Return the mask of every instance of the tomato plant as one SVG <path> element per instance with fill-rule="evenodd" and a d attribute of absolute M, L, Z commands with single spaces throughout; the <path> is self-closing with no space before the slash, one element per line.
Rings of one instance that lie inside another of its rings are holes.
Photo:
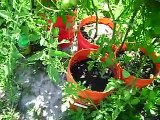
<path fill-rule="evenodd" d="M 112 19 L 114 25 L 113 29 L 113 33 L 110 40 L 104 35 L 99 37 L 97 44 L 100 46 L 97 53 L 89 57 L 93 58 L 93 62 L 89 65 L 90 69 L 94 68 L 93 63 L 98 61 L 107 53 L 111 56 L 108 60 L 100 65 L 102 73 L 106 73 L 105 68 L 111 65 L 113 65 L 119 60 L 115 58 L 115 52 L 112 48 L 114 44 L 118 51 L 122 50 L 124 44 L 128 43 L 128 51 L 137 51 L 141 47 L 145 48 L 147 54 L 155 53 L 157 57 L 154 59 L 154 63 L 160 63 L 160 22 L 159 24 L 160 16 L 160 0 L 126 0 L 50 0 L 1 0 L 0 3 L 0 76 L 0 119 L 13 120 L 21 118 L 22 111 L 19 108 L 19 102 L 23 94 L 23 87 L 21 86 L 16 78 L 16 70 L 18 69 L 19 65 L 26 66 L 31 64 L 42 63 L 44 68 L 52 81 L 52 84 L 58 87 L 62 77 L 61 75 L 66 73 L 69 59 L 72 57 L 72 48 L 77 47 L 77 27 L 81 21 L 83 19 L 87 16 L 96 16 L 96 26 L 95 37 L 98 33 L 98 18 L 105 17 Z M 91 102 L 92 109 L 87 108 L 84 110 L 78 107 L 78 111 L 74 111 L 68 108 L 67 111 L 69 119 L 94 120 L 116 120 L 123 119 L 121 120 L 134 119 L 138 120 L 145 119 L 158 119 L 160 115 L 160 92 L 159 88 L 160 82 L 160 78 L 158 75 L 151 84 L 142 89 L 138 89 L 133 86 L 125 85 L 121 78 L 117 80 L 111 78 L 106 89 L 107 90 L 115 89 L 110 96 L 106 97 L 100 104 L 96 106 Z M 69 107 L 69 103 L 74 101 L 72 97 L 78 98 L 76 90 L 79 88 L 81 89 L 78 91 L 86 89 L 81 84 L 77 84 L 81 87 L 77 87 L 73 84 L 66 83 L 62 88 L 65 102 L 63 101 Z M 66 52 L 58 47 L 62 44 L 67 43 L 71 39 L 72 42 L 68 48 L 70 52 Z M 122 74 L 126 78 L 130 76 L 130 74 L 126 69 Z M 128 58 L 123 57 L 124 62 L 128 61 Z M 63 24 L 57 24 L 61 19 Z M 41 110 L 38 115 L 42 115 Z M 114 58 L 114 63 L 112 61 Z"/>

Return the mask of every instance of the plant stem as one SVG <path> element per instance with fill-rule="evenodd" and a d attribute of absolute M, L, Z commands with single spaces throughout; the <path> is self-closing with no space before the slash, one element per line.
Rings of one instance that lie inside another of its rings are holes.
<path fill-rule="evenodd" d="M 120 13 L 120 15 L 116 18 L 117 22 L 123 14 L 125 14 L 126 11 L 128 11 L 130 6 L 132 6 L 133 2 L 133 1 Z"/>
<path fill-rule="evenodd" d="M 93 8 L 96 8 L 94 9 L 93 9 L 95 13 L 96 17 L 96 32 L 94 38 L 94 40 L 97 36 L 98 32 L 98 17 L 97 8 L 94 3 L 93 0 L 92 1 Z"/>
<path fill-rule="evenodd" d="M 113 31 L 112 38 L 112 40 L 115 44 L 115 37 L 116 27 L 117 23 L 116 25 L 115 21 L 113 21 L 114 26 Z"/>
<path fill-rule="evenodd" d="M 56 10 L 46 7 L 38 0 L 36 1 L 44 8 L 50 11 L 59 12 L 62 10 Z"/>
<path fill-rule="evenodd" d="M 32 13 L 34 13 L 34 9 L 33 11 L 34 7 L 35 9 L 34 0 L 31 0 L 31 9 Z"/>
<path fill-rule="evenodd" d="M 131 28 L 134 21 L 134 17 L 135 18 L 137 13 L 139 10 L 140 9 L 136 9 L 133 13 L 133 14 L 129 22 L 129 24 L 123 39 L 121 45 L 122 46 L 120 46 L 118 51 L 121 51 L 122 48 L 126 39 Z"/>
<path fill-rule="evenodd" d="M 115 21 L 115 17 L 110 6 L 109 0 L 106 0 L 106 1 L 108 5 L 109 13 L 110 13 L 113 20 L 114 27 L 113 29 L 112 40 L 114 43 L 115 41 L 114 42 L 115 38 L 116 27 L 116 23 L 114 21 Z"/>
<path fill-rule="evenodd" d="M 115 20 L 113 20 L 113 23 L 114 23 L 113 35 L 112 35 L 112 40 L 115 43 L 115 32 L 116 32 L 116 25 L 118 24 L 116 22 L 119 21 L 120 17 L 128 10 L 132 3 L 126 7 L 121 13 Z M 109 9 L 110 10 L 110 9 Z M 111 11 L 110 12 L 111 12 Z"/>
<path fill-rule="evenodd" d="M 56 4 L 53 0 L 52 0 L 51 1 L 54 5 L 56 8 L 57 10 L 58 8 Z"/>
<path fill-rule="evenodd" d="M 109 11 L 113 20 L 115 20 L 115 17 L 110 6 L 109 0 L 106 0 L 106 3 L 107 1 Z"/>
<path fill-rule="evenodd" d="M 99 110 L 92 100 L 90 99 L 88 95 L 84 93 L 87 98 L 89 101 L 93 106 L 96 110 Z"/>

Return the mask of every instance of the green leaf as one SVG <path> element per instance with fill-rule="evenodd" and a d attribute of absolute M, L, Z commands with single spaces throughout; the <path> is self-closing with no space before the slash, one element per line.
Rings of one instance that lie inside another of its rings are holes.
<path fill-rule="evenodd" d="M 94 5 L 97 7 L 98 7 L 98 3 L 99 5 L 98 0 L 93 0 Z"/>
<path fill-rule="evenodd" d="M 105 91 L 108 92 L 116 88 L 117 87 L 117 83 L 116 83 L 114 78 L 110 78 L 111 82 L 108 83 L 105 88 Z M 114 81 L 113 82 L 113 80 L 114 80 Z"/>
<path fill-rule="evenodd" d="M 152 109 L 150 109 L 150 113 L 153 115 L 156 115 L 156 112 Z"/>
<path fill-rule="evenodd" d="M 12 47 L 12 59 L 16 59 L 21 58 L 21 56 L 18 51 L 17 47 L 13 44 L 11 45 Z"/>
<path fill-rule="evenodd" d="M 152 27 L 155 29 L 153 29 L 155 34 L 160 34 L 159 31 L 160 31 L 160 27 L 158 26 Z"/>
<path fill-rule="evenodd" d="M 131 104 L 133 105 L 137 105 L 140 101 L 138 98 L 134 98 L 136 99 L 131 100 Z"/>
<path fill-rule="evenodd" d="M 46 46 L 47 45 L 47 41 L 45 40 L 46 39 L 42 37 L 40 40 L 40 45 L 42 46 Z"/>
<path fill-rule="evenodd" d="M 12 5 L 13 3 L 13 8 L 16 9 L 16 4 L 17 4 L 16 0 L 13 0 Z"/>
<path fill-rule="evenodd" d="M 129 91 L 125 90 L 123 92 L 124 96 L 124 100 L 126 100 L 126 101 L 130 99 L 131 95 Z"/>
<path fill-rule="evenodd" d="M 92 30 L 89 30 L 89 34 L 88 32 L 89 36 L 91 36 L 92 32 Z"/>
<path fill-rule="evenodd" d="M 152 102 L 148 101 L 145 106 L 146 110 L 150 110 L 150 109 L 154 108 L 154 104 Z"/>
<path fill-rule="evenodd" d="M 143 88 L 141 94 L 142 96 L 147 97 L 148 97 L 149 89 L 147 88 Z"/>
<path fill-rule="evenodd" d="M 152 45 L 148 46 L 147 45 L 146 50 L 147 54 L 153 53 L 154 51 L 154 46 L 150 46 Z"/>
<path fill-rule="evenodd" d="M 47 67 L 47 71 L 49 75 L 50 78 L 56 83 L 58 83 L 60 80 L 60 76 L 58 70 L 56 68 L 55 69 L 53 65 L 48 65 Z"/>
<path fill-rule="evenodd" d="M 56 28 L 52 29 L 53 36 L 56 37 L 58 36 L 59 32 L 59 28 L 55 27 Z"/>
<path fill-rule="evenodd" d="M 67 58 L 71 56 L 65 52 L 53 50 L 50 50 L 49 55 L 53 57 L 56 57 Z"/>
<path fill-rule="evenodd" d="M 124 56 L 124 60 L 126 64 L 127 63 L 131 60 L 131 57 L 129 56 Z"/>
<path fill-rule="evenodd" d="M 65 86 L 63 87 L 65 87 L 64 92 L 66 95 L 71 95 L 75 97 L 76 99 L 78 96 L 77 91 L 80 91 L 77 89 L 77 85 L 73 83 L 69 82 L 67 82 Z"/>
<path fill-rule="evenodd" d="M 29 36 L 29 40 L 32 41 L 36 41 L 40 39 L 40 35 L 36 34 L 32 34 Z"/>
<path fill-rule="evenodd" d="M 27 26 L 21 26 L 21 30 L 23 34 L 29 34 L 29 27 Z"/>
<path fill-rule="evenodd" d="M 157 98 L 156 100 L 156 104 L 159 105 L 160 105 L 160 98 Z"/>
<path fill-rule="evenodd" d="M 7 55 L 9 51 L 8 49 L 4 47 L 5 48 L 2 48 L 0 53 L 4 54 L 2 55 Z"/>
<path fill-rule="evenodd" d="M 134 9 L 139 9 L 140 6 L 143 2 L 143 0 L 137 0 L 139 1 L 135 0 L 134 3 Z"/>
<path fill-rule="evenodd" d="M 147 94 L 149 95 L 149 99 L 154 101 L 156 97 L 156 93 L 153 91 L 151 91 Z"/>
<path fill-rule="evenodd" d="M 107 67 L 112 66 L 114 64 L 111 58 L 110 59 L 110 55 L 106 60 L 105 62 L 107 63 Z"/>
<path fill-rule="evenodd" d="M 124 78 L 128 78 L 130 75 L 130 73 L 128 71 L 124 70 L 123 70 L 122 74 Z"/>
<path fill-rule="evenodd" d="M 47 25 L 47 22 L 45 20 L 37 19 L 35 21 L 36 24 L 43 25 Z"/>
<path fill-rule="evenodd" d="M 43 55 L 43 51 L 39 51 L 41 52 L 38 52 L 30 57 L 29 56 L 28 61 L 33 61 L 40 60 Z"/>
<path fill-rule="evenodd" d="M 62 21 L 65 25 L 67 21 L 67 19 L 65 15 L 64 15 L 60 16 L 62 17 Z"/>
<path fill-rule="evenodd" d="M 0 27 L 5 20 L 2 18 L 0 18 Z"/>
<path fill-rule="evenodd" d="M 121 1 L 119 0 L 115 0 L 115 4 L 118 5 L 118 3 Z"/>
<path fill-rule="evenodd" d="M 98 114 L 96 117 L 97 120 L 102 120 L 103 118 L 103 114 Z"/>
<path fill-rule="evenodd" d="M 4 65 L 3 68 L 4 72 L 4 76 L 7 77 L 9 73 L 9 69 L 7 65 Z"/>
<path fill-rule="evenodd" d="M 0 10 L 0 17 L 1 17 L 7 20 L 10 19 L 11 19 L 9 13 L 8 12 L 4 10 Z"/>
<path fill-rule="evenodd" d="M 87 62 L 88 66 L 88 70 L 91 71 L 93 69 L 95 62 L 93 61 L 89 61 Z"/>
<path fill-rule="evenodd" d="M 57 16 L 55 14 L 52 18 L 51 16 L 51 20 L 53 24 L 56 23 L 57 19 Z"/>

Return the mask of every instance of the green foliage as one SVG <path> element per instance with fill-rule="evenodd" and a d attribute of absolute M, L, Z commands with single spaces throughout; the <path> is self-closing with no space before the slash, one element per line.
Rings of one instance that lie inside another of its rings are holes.
<path fill-rule="evenodd" d="M 63 65 L 61 61 L 62 57 L 67 58 L 70 56 L 67 53 L 58 51 L 58 46 L 59 44 L 57 39 L 59 32 L 59 28 L 51 28 L 49 32 L 46 29 L 47 24 L 47 20 L 41 18 L 40 14 L 45 12 L 46 17 L 51 16 L 48 19 L 55 14 L 55 17 L 52 17 L 52 21 L 55 22 L 56 16 L 55 12 L 50 13 L 50 12 L 46 13 L 46 8 L 42 8 L 39 3 L 31 0 L 2 0 L 0 3 L 0 28 L 1 26 L 0 35 L 0 40 L 1 38 L 0 47 L 1 51 L 0 52 L 0 89 L 3 93 L 1 97 L 1 91 L 0 94 L 0 119 L 6 119 L 8 120 L 19 119 L 19 114 L 16 108 L 17 108 L 18 103 L 20 95 L 18 91 L 20 90 L 17 81 L 14 80 L 14 70 L 17 67 L 19 59 L 24 58 L 28 58 L 28 63 L 33 62 L 38 60 L 42 60 L 45 65 L 47 66 L 47 70 L 50 77 L 54 82 L 58 82 L 60 78 L 59 72 L 65 72 Z M 29 55 L 23 54 L 18 45 L 21 41 L 20 42 L 22 35 L 24 40 L 30 40 L 26 43 L 35 44 L 40 44 L 38 45 L 45 48 L 41 51 L 36 52 Z M 54 35 L 54 40 L 53 38 Z"/>
<path fill-rule="evenodd" d="M 103 119 L 112 120 L 117 120 L 122 119 L 127 120 L 132 118 L 134 120 L 141 120 L 143 117 L 147 119 L 154 119 L 158 118 L 159 112 L 159 103 L 154 101 L 159 101 L 159 92 L 158 88 L 157 90 L 150 89 L 153 87 L 145 88 L 143 88 L 142 91 L 141 91 L 134 89 L 129 89 L 123 86 L 122 84 L 123 83 L 119 84 L 118 89 L 119 90 L 115 91 L 103 101 L 100 104 L 97 108 L 99 109 L 89 110 L 91 109 L 85 109 L 85 111 L 68 111 L 69 112 L 68 114 L 72 116 L 75 120 L 76 116 L 77 115 L 81 115 L 82 118 L 86 120 L 91 120 L 89 119 L 98 120 L 105 120 Z M 71 120 L 73 120 L 72 117 Z"/>
<path fill-rule="evenodd" d="M 0 91 L 0 109 L 1 107 L 0 114 L 0 118 L 5 119 L 18 119 L 19 117 L 19 115 L 15 109 L 16 105 L 17 107 L 17 102 L 19 98 L 18 89 L 17 81 L 14 81 L 13 72 L 16 67 L 17 59 L 19 59 L 21 57 L 17 49 L 14 44 L 11 40 L 12 39 L 7 39 L 7 34 L 3 34 L 3 32 L 1 29 L 0 34 L 0 40 L 1 38 L 0 47 L 1 48 L 0 55 Z"/>
<path fill-rule="evenodd" d="M 56 3 L 55 0 L 35 0 L 1 0 L 0 3 L 0 50 L 0 115 L 0 119 L 9 120 L 20 119 L 17 109 L 18 100 L 20 96 L 19 93 L 20 88 L 14 78 L 14 70 L 17 67 L 19 59 L 28 59 L 27 63 L 33 63 L 40 60 L 45 66 L 49 76 L 57 84 L 60 79 L 60 72 L 66 72 L 64 61 L 69 59 L 70 55 L 58 49 L 59 41 L 58 43 L 59 29 L 52 26 L 56 21 L 58 16 L 62 17 L 64 24 L 67 21 L 66 14 L 73 15 L 73 10 L 75 9 L 79 12 L 76 20 L 82 19 L 87 15 L 96 15 L 97 17 L 101 16 L 110 17 L 113 21 L 114 25 L 112 38 L 110 41 L 106 36 L 102 36 L 95 42 L 100 46 L 97 52 L 89 56 L 93 61 L 89 62 L 89 69 L 91 70 L 95 63 L 99 62 L 99 68 L 103 74 L 105 70 L 108 67 L 114 66 L 117 61 L 113 48 L 112 49 L 113 44 L 119 47 L 124 43 L 136 43 L 128 46 L 129 50 L 137 51 L 140 46 L 145 47 L 147 54 L 155 52 L 159 55 L 160 54 L 160 43 L 159 39 L 160 35 L 160 22 L 159 24 L 160 16 L 160 4 L 159 0 L 139 0 L 141 1 L 133 0 L 67 0 L 60 0 Z M 117 120 L 126 120 L 130 119 L 135 120 L 139 120 L 143 118 L 150 119 L 154 118 L 160 114 L 160 92 L 158 84 L 159 78 L 151 85 L 141 90 L 126 87 L 121 80 L 117 80 L 111 77 L 106 87 L 105 91 L 113 90 L 110 96 L 109 96 L 97 106 L 91 103 L 95 110 L 86 109 L 85 111 L 79 108 L 77 112 L 69 110 L 68 111 L 69 118 L 75 120 Z M 67 83 L 63 90 L 64 100 L 69 108 L 69 102 L 74 102 L 73 97 L 78 99 L 77 91 L 85 89 L 81 84 L 75 85 L 76 84 Z M 28 42 L 26 43 L 39 45 L 43 49 L 27 55 L 22 52 L 19 45 L 22 35 Z M 123 75 L 126 79 L 130 75 L 127 71 L 123 71 Z M 160 57 L 158 56 L 153 62 L 160 63 Z M 122 61 L 127 62 L 132 58 L 124 57 Z M 49 18 L 52 22 L 47 30 L 48 20 Z M 107 59 L 103 62 L 100 60 L 105 57 L 107 52 Z M 142 63 L 145 63 L 143 58 Z M 66 26 L 69 28 L 70 24 Z"/>
<path fill-rule="evenodd" d="M 109 44 L 109 38 L 105 37 L 107 36 L 102 35 L 97 41 L 97 42 L 100 47 L 99 46 L 98 51 L 93 53 L 89 55 L 89 59 L 90 58 L 94 61 L 90 61 L 88 62 L 89 66 L 88 67 L 90 71 L 94 66 L 95 63 L 98 63 L 98 67 L 101 72 L 104 73 L 106 68 L 111 67 L 113 67 L 114 63 L 115 65 L 116 60 L 112 60 L 114 59 L 114 51 L 112 49 L 112 45 L 113 45 L 111 41 Z"/>
<path fill-rule="evenodd" d="M 129 1 L 122 0 L 108 1 L 110 0 L 102 1 L 104 0 L 98 2 L 94 1 L 96 5 L 95 9 L 99 10 L 98 12 L 103 14 L 106 17 L 110 17 L 113 19 L 114 25 L 119 27 L 114 27 L 113 32 L 112 40 L 108 40 L 105 36 L 101 36 L 97 42 L 99 46 L 98 52 L 95 52 L 88 57 L 94 60 L 88 63 L 89 65 L 88 69 L 92 69 L 95 63 L 99 62 L 99 67 L 103 69 L 100 70 L 104 71 L 106 67 L 114 65 L 114 62 L 117 62 L 117 60 L 111 61 L 116 58 L 114 58 L 114 52 L 112 48 L 113 43 L 116 47 L 122 46 L 123 43 L 132 43 L 127 46 L 129 51 L 138 51 L 139 47 L 142 47 L 146 49 L 147 54 L 151 54 L 151 53 L 155 52 L 159 53 L 159 40 L 158 29 L 158 25 L 157 21 L 160 19 L 155 15 L 158 15 L 159 2 L 153 0 L 151 3 L 149 0 L 145 1 L 127 0 Z M 128 88 L 122 84 L 116 87 L 115 91 L 97 106 L 98 109 L 91 110 L 86 108 L 85 111 L 77 111 L 75 112 L 71 111 L 67 111 L 72 115 L 74 119 L 78 119 L 75 115 L 80 115 L 82 119 L 89 120 L 120 120 L 127 120 L 131 119 L 133 120 L 150 119 L 154 119 L 158 118 L 159 112 L 159 87 L 153 84 L 148 87 L 141 89 L 143 90 L 138 90 L 134 88 Z M 88 1 L 86 2 L 81 0 L 79 3 L 81 8 L 88 14 L 93 14 L 94 9 L 92 5 L 92 1 Z M 107 11 L 102 9 L 97 5 L 102 2 L 103 5 L 105 1 L 109 3 Z M 115 79 L 110 83 L 108 83 L 109 86 L 105 88 L 109 90 L 115 87 Z M 110 57 L 105 62 L 101 62 L 101 58 L 103 58 L 107 52 Z M 122 74 L 126 78 L 130 76 L 129 72 L 125 70 Z M 122 60 L 127 63 L 131 60 L 131 57 L 124 57 Z M 141 60 L 142 66 L 146 64 L 145 58 Z M 159 57 L 155 60 L 155 62 L 159 63 Z M 139 73 L 139 69 L 137 71 L 136 77 Z M 148 56 L 152 59 L 154 57 Z M 155 23 L 157 24 L 153 24 L 153 20 Z"/>

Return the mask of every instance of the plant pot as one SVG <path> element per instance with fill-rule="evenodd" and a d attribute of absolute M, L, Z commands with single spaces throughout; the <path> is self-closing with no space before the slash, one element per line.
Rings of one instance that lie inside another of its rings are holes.
<path fill-rule="evenodd" d="M 90 23 L 96 23 L 96 16 L 90 16 L 92 17 L 88 17 L 84 19 L 83 19 L 79 25 L 79 28 L 77 33 L 78 43 L 78 50 L 91 48 L 96 49 L 100 46 L 97 45 L 92 43 L 84 37 L 80 29 L 81 27 L 86 25 Z M 112 30 L 114 26 L 114 25 L 112 21 L 108 18 L 99 18 L 98 21 L 99 24 L 103 24 L 110 27 Z"/>
<path fill-rule="evenodd" d="M 76 18 L 77 12 L 77 10 L 74 10 L 73 13 L 73 15 L 65 15 L 62 17 L 63 16 L 58 16 L 55 23 L 54 23 L 52 27 L 54 28 L 55 27 L 59 28 L 59 33 L 58 38 L 59 42 L 60 42 L 65 39 L 66 40 L 68 40 L 68 43 L 63 43 L 58 46 L 62 49 L 63 49 L 71 45 L 72 45 L 72 43 L 74 39 L 74 34 L 75 30 L 74 27 L 74 23 Z M 47 30 L 51 30 L 50 29 L 51 26 L 52 20 L 46 18 L 45 14 L 43 13 L 42 13 L 39 15 L 43 18 L 41 19 L 47 20 L 48 23 Z M 65 16 L 66 21 L 64 24 L 63 20 Z"/>
<path fill-rule="evenodd" d="M 153 82 L 153 81 L 157 76 L 160 72 L 160 63 L 154 63 L 155 65 L 156 73 L 153 78 L 144 79 L 142 78 L 137 78 L 133 75 L 131 75 L 128 77 L 127 78 L 123 77 L 123 72 L 124 70 L 119 63 L 117 66 L 118 67 L 117 69 L 120 75 L 121 75 L 121 79 L 125 82 L 126 85 L 130 86 L 135 85 L 136 88 L 140 89 L 145 87 Z M 155 60 L 157 57 L 155 53 L 154 52 L 149 55 L 152 56 L 153 59 L 151 60 Z M 124 44 L 122 48 L 122 52 L 123 51 L 127 50 L 127 44 Z M 140 48 L 140 51 L 144 53 L 146 55 L 147 55 L 146 50 L 144 48 Z M 117 49 L 115 52 L 116 55 L 117 51 Z"/>
<path fill-rule="evenodd" d="M 63 49 L 71 45 L 74 39 L 74 33 L 75 31 L 74 26 L 74 22 L 76 18 L 77 11 L 75 9 L 73 16 L 71 15 L 65 15 L 66 19 L 66 23 L 63 22 L 63 20 L 62 16 L 58 16 L 55 23 L 53 24 L 53 28 L 56 27 L 60 28 L 59 29 L 59 34 L 58 38 L 59 42 L 60 42 L 65 39 L 68 40 L 68 43 L 63 43 L 58 46 L 62 49 Z M 50 30 L 51 25 L 52 21 L 50 20 L 48 20 L 48 30 Z"/>
<path fill-rule="evenodd" d="M 75 102 L 76 103 L 77 103 L 81 105 L 86 105 L 84 106 L 88 105 L 87 102 L 85 103 L 81 101 L 81 99 L 86 100 L 88 100 L 88 97 L 95 105 L 99 104 L 99 102 L 109 95 L 111 94 L 111 92 L 107 92 L 103 91 L 103 92 L 94 91 L 90 89 L 88 89 L 86 88 L 85 90 L 77 91 L 78 93 L 78 95 L 80 99 L 76 99 Z M 70 60 L 68 65 L 67 74 L 67 81 L 69 82 L 73 82 L 71 83 L 77 84 L 77 83 L 74 79 L 71 72 L 71 68 L 73 65 L 79 61 L 81 61 L 87 59 L 89 54 L 93 52 L 95 52 L 98 50 L 94 49 L 85 49 L 81 50 L 75 53 Z M 114 76 L 115 78 L 119 78 L 121 76 L 117 74 L 116 70 L 112 71 L 114 72 Z M 72 104 L 72 108 L 74 108 L 73 106 Z"/>

